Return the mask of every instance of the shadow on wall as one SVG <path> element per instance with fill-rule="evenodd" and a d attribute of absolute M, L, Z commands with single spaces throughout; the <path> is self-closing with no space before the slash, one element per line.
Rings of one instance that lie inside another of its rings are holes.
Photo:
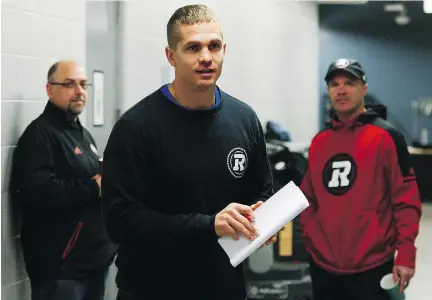
<path fill-rule="evenodd" d="M 9 105 L 7 120 L 14 120 L 7 126 L 5 126 L 5 138 L 2 142 L 2 176 L 3 174 L 2 183 L 2 246 L 2 289 L 5 295 L 5 299 L 9 299 L 6 295 L 12 295 L 16 299 L 30 299 L 28 276 L 25 267 L 21 242 L 21 232 L 22 218 L 19 203 L 13 192 L 13 160 L 16 148 L 15 145 L 22 132 L 22 126 L 26 120 L 24 111 L 19 109 L 19 105 L 14 105 L 12 110 Z M 18 286 L 17 283 L 23 283 Z M 8 289 L 4 290 L 5 286 Z"/>
<path fill-rule="evenodd" d="M 6 226 L 4 230 L 4 235 L 10 238 L 19 238 L 21 230 L 21 215 L 18 200 L 14 197 L 13 184 L 12 164 L 16 146 L 12 146 L 10 151 L 7 151 L 7 157 L 4 158 L 5 167 L 4 168 L 4 176 L 3 180 L 4 186 L 4 190 L 8 191 L 6 199 L 1 199 L 8 202 L 4 204 L 7 209 L 4 213 L 10 214 L 6 217 L 7 223 L 2 225 Z M 8 116 L 14 121 L 13 126 L 11 132 L 11 136 L 14 137 L 14 145 L 17 142 L 22 132 L 20 126 L 17 124 L 23 124 L 23 119 L 19 109 L 13 109 L 13 116 Z"/>

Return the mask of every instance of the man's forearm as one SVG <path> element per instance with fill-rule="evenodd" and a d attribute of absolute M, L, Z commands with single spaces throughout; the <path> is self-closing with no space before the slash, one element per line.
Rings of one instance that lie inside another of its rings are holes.
<path fill-rule="evenodd" d="M 104 201 L 107 230 L 114 243 L 123 243 L 140 247 L 145 247 L 152 243 L 156 243 L 159 247 L 168 249 L 182 246 L 194 241 L 198 237 L 218 238 L 215 232 L 215 216 L 201 215 L 203 214 L 165 215 L 149 209 L 143 205 L 124 199 L 114 199 L 109 196 Z"/>
<path fill-rule="evenodd" d="M 63 179 L 53 178 L 44 182 L 36 182 L 30 183 L 20 191 L 24 194 L 23 201 L 23 205 L 31 209 L 45 211 L 66 211 L 81 207 L 87 203 L 87 202 L 97 200 L 99 197 L 99 187 L 96 181 L 92 178 L 84 179 Z"/>

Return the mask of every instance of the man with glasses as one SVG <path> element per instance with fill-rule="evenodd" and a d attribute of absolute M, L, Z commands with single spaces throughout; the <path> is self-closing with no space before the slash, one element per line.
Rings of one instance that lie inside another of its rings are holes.
<path fill-rule="evenodd" d="M 107 272 L 115 254 L 116 249 L 110 241 L 104 228 L 101 210 L 101 176 L 98 171 L 99 167 L 99 157 L 94 140 L 90 134 L 81 124 L 78 117 L 86 105 L 88 84 L 84 69 L 75 61 L 59 61 L 49 68 L 46 89 L 49 99 L 44 111 L 28 126 L 19 140 L 14 155 L 12 182 L 12 192 L 22 211 L 22 227 L 21 238 L 26 269 L 30 278 L 32 290 L 32 300 L 103 300 Z"/>

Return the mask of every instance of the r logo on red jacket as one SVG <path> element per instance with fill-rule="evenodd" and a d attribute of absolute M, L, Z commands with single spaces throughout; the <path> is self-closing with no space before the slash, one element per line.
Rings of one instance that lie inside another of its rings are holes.
<path fill-rule="evenodd" d="M 338 153 L 330 158 L 325 165 L 324 169 L 322 173 L 323 179 L 323 184 L 326 188 L 329 193 L 336 196 L 340 196 L 346 193 L 354 184 L 356 180 L 357 174 L 357 165 L 352 156 L 346 153 Z"/>
<path fill-rule="evenodd" d="M 311 204 L 301 215 L 300 219 L 303 230 L 304 244 L 315 263 L 324 269 L 334 273 L 352 273 L 366 271 L 393 260 L 397 249 L 395 264 L 414 268 L 416 253 L 415 240 L 418 234 L 421 211 L 421 202 L 415 174 L 410 162 L 410 156 L 403 135 L 374 111 L 368 110 L 353 121 L 344 123 L 334 119 L 330 127 L 317 134 L 310 145 L 308 160 L 308 169 L 302 181 L 302 190 Z"/>

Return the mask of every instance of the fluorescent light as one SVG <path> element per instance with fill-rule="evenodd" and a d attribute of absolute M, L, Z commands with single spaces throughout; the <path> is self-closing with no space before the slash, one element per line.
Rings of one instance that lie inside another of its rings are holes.
<path fill-rule="evenodd" d="M 352 5 L 366 4 L 370 1 L 368 0 L 315 0 L 320 4 L 335 4 Z"/>
<path fill-rule="evenodd" d="M 410 23 L 410 19 L 407 15 L 403 14 L 396 16 L 394 20 L 396 24 L 397 24 L 401 26 L 402 26 L 406 25 Z"/>
<path fill-rule="evenodd" d="M 399 3 L 393 3 L 389 4 L 385 4 L 384 7 L 384 11 L 389 12 L 396 12 L 403 11 L 404 9 L 404 5 Z"/>
<path fill-rule="evenodd" d="M 424 12 L 429 14 L 432 13 L 432 0 L 423 0 L 423 8 Z"/>

